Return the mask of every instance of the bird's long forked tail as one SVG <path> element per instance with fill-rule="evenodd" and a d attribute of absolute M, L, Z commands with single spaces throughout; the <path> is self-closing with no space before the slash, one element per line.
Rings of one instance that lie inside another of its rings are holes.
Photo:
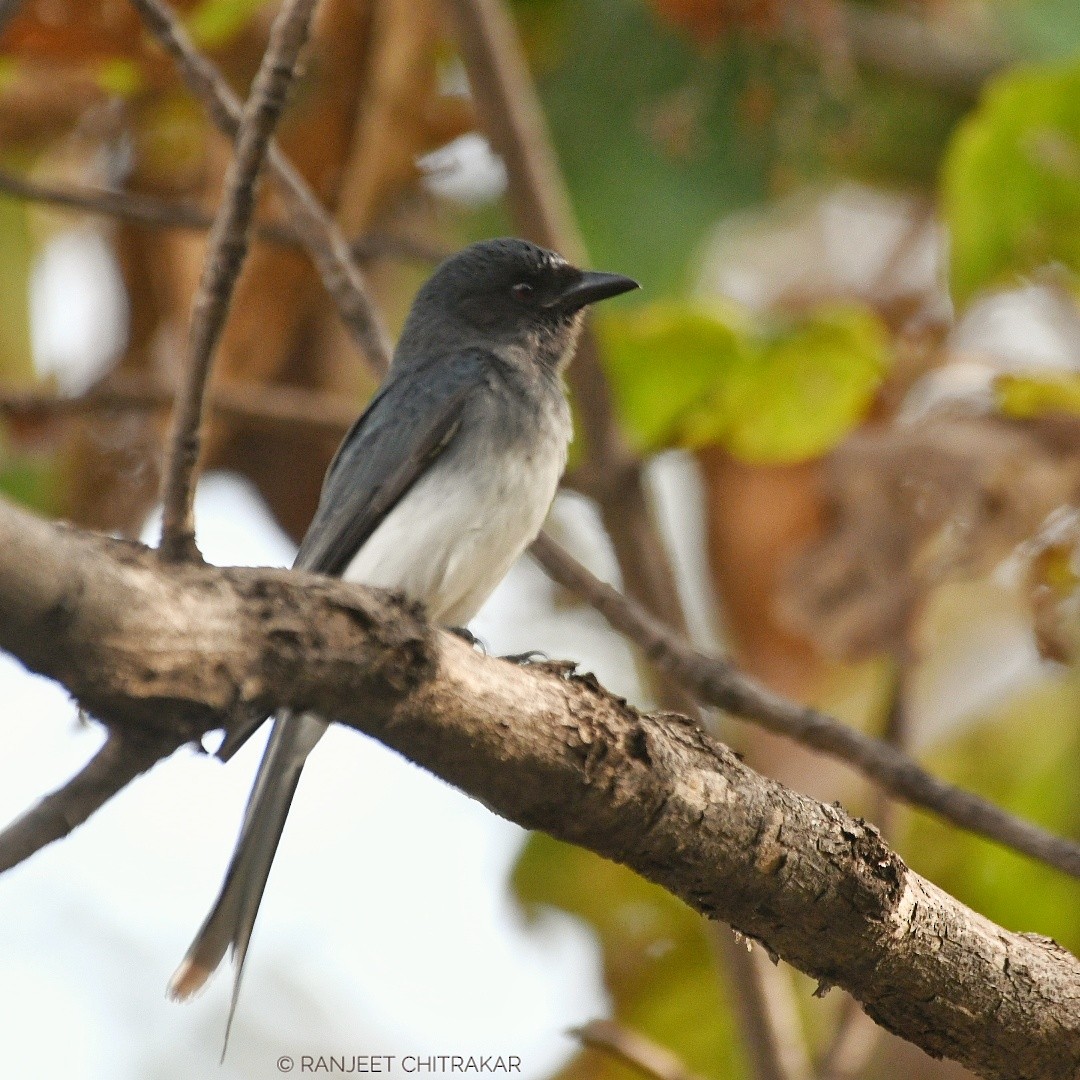
<path fill-rule="evenodd" d="M 246 808 L 239 837 L 218 898 L 169 983 L 168 994 L 173 1000 L 185 1000 L 200 989 L 218 967 L 226 952 L 231 950 L 234 969 L 234 980 L 222 1053 L 223 1061 L 237 1004 L 248 945 L 269 874 L 305 760 L 329 725 L 311 713 L 295 717 L 284 713 L 277 717 Z"/>

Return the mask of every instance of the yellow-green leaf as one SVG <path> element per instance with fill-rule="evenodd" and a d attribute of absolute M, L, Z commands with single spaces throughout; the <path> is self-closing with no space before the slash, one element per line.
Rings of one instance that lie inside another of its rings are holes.
<path fill-rule="evenodd" d="M 643 452 L 686 443 L 693 429 L 706 433 L 727 427 L 727 418 L 720 415 L 724 403 L 717 399 L 717 390 L 723 385 L 725 373 L 745 365 L 747 330 L 734 308 L 662 301 L 626 314 L 608 317 L 602 324 L 606 364 L 622 419 L 637 449 Z"/>
<path fill-rule="evenodd" d="M 0 440 L 0 493 L 6 498 L 28 507 L 46 516 L 52 516 L 59 512 L 61 483 L 55 459 L 51 456 L 37 453 L 23 454 L 9 454 L 4 440 Z"/>
<path fill-rule="evenodd" d="M 726 394 L 732 419 L 725 441 L 729 451 L 745 460 L 762 463 L 790 462 L 823 456 L 865 418 L 887 369 L 887 337 L 879 321 L 868 312 L 853 307 L 819 311 L 812 319 L 758 344 L 752 365 L 735 371 L 732 390 Z"/>
<path fill-rule="evenodd" d="M 888 366 L 887 336 L 879 321 L 868 311 L 853 306 L 823 309 L 804 321 L 765 331 L 755 329 L 732 308 L 671 302 L 657 304 L 626 315 L 610 317 L 604 325 L 605 356 L 621 417 L 638 449 L 647 452 L 673 446 L 696 447 L 719 444 L 745 460 L 762 463 L 791 462 L 820 456 L 828 451 L 864 418 Z"/>

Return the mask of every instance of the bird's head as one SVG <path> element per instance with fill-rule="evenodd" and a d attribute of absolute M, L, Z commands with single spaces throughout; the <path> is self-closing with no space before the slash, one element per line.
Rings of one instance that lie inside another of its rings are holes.
<path fill-rule="evenodd" d="M 557 369 L 569 356 L 586 306 L 638 287 L 636 282 L 622 275 L 580 270 L 555 253 L 520 239 L 504 238 L 475 243 L 445 260 L 419 291 L 407 319 L 399 348 L 417 355 L 473 347 L 489 348 L 508 358 L 517 357 Z"/>

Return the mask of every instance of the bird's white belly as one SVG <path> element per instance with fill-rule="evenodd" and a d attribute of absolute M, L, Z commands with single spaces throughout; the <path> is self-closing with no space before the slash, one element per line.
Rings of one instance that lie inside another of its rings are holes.
<path fill-rule="evenodd" d="M 345 580 L 397 590 L 425 603 L 431 619 L 444 625 L 462 626 L 473 617 L 519 555 L 540 530 L 565 463 L 565 448 L 548 447 L 546 451 L 528 456 L 513 448 L 485 461 L 483 469 L 433 468 L 407 493 L 353 558 L 342 575 Z"/>

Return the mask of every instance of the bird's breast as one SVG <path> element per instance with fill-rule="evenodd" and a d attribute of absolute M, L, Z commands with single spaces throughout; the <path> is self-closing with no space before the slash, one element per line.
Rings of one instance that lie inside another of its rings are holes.
<path fill-rule="evenodd" d="M 399 590 L 425 604 L 432 619 L 445 625 L 464 625 L 473 617 L 519 555 L 539 532 L 565 466 L 569 431 L 568 417 L 560 416 L 509 439 L 490 423 L 465 431 L 444 456 L 435 461 L 384 520 L 345 569 L 344 579 Z"/>

